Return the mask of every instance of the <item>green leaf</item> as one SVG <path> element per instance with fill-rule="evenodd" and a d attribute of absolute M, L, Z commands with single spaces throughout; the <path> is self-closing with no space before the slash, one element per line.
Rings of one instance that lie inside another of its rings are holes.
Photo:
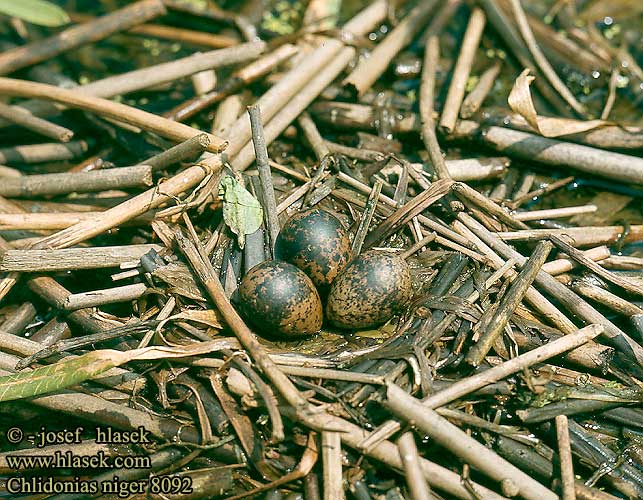
<path fill-rule="evenodd" d="M 4 14 L 8 16 L 15 17 L 34 24 L 51 27 L 56 27 L 64 25 L 70 22 L 68 14 L 60 7 L 46 0 L 0 0 L 0 13 Z"/>
<path fill-rule="evenodd" d="M 94 377 L 114 367 L 119 361 L 105 358 L 104 351 L 94 351 L 75 358 L 70 358 L 51 365 L 40 367 L 30 371 L 24 371 L 14 374 L 0 377 L 0 402 L 30 397 L 63 389 Z"/>
<path fill-rule="evenodd" d="M 225 222 L 238 237 L 239 248 L 243 249 L 245 242 L 245 235 L 253 233 L 258 230 L 262 223 L 263 219 L 263 211 L 259 202 L 232 176 L 226 176 L 221 180 L 220 189 L 220 193 L 223 197 L 223 214 Z"/>

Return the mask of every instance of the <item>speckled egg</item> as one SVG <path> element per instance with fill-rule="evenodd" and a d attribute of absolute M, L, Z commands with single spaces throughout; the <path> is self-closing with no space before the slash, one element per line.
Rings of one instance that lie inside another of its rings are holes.
<path fill-rule="evenodd" d="M 326 318 L 334 325 L 341 328 L 368 328 L 384 323 L 400 310 L 411 297 L 412 289 L 410 269 L 404 259 L 390 252 L 371 250 L 357 256 L 332 284 L 326 307 Z"/>
<path fill-rule="evenodd" d="M 352 255 L 349 236 L 339 220 L 329 212 L 319 209 L 312 209 L 294 215 L 286 223 L 278 235 L 275 246 L 275 258 L 291 263 L 306 273 L 321 292 L 325 292 L 330 284 L 335 278 L 346 266 Z"/>
<path fill-rule="evenodd" d="M 244 318 L 262 333 L 274 337 L 297 337 L 316 333 L 321 329 L 323 318 L 323 308 L 318 292 L 308 276 L 292 264 L 278 261 L 266 261 L 253 267 L 244 277 L 235 294 L 234 300 Z"/>

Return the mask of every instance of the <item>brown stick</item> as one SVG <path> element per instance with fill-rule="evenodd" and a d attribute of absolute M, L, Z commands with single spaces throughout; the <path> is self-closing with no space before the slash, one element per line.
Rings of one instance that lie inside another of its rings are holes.
<path fill-rule="evenodd" d="M 429 16 L 435 9 L 437 1 L 431 0 L 423 2 L 410 11 L 406 16 L 380 44 L 374 49 L 369 58 L 362 61 L 356 67 L 343 81 L 343 85 L 352 87 L 361 97 L 384 72 L 393 58 L 402 48 L 410 43 L 417 32 L 422 28 Z"/>
<path fill-rule="evenodd" d="M 557 500 L 558 496 L 553 492 L 513 465 L 468 435 L 462 430 L 395 385 L 391 383 L 387 385 L 387 395 L 386 406 L 394 412 L 397 416 L 410 422 L 432 438 L 439 444 L 453 452 L 456 456 L 498 482 L 502 485 L 503 491 L 511 492 L 527 500 Z"/>
<path fill-rule="evenodd" d="M 75 192 L 92 192 L 113 189 L 120 189 L 143 186 L 150 186 L 152 182 L 152 168 L 142 164 L 141 166 L 125 167 L 84 172 L 32 175 L 5 179 L 0 185 L 0 195 L 8 197 L 29 197 L 45 195 L 65 194 Z"/>
<path fill-rule="evenodd" d="M 63 305 L 64 309 L 70 311 L 79 309 L 96 307 L 107 304 L 132 301 L 142 296 L 147 290 L 147 286 L 141 282 L 135 284 L 101 290 L 96 290 L 76 294 L 72 294 L 67 297 Z"/>
<path fill-rule="evenodd" d="M 0 78 L 0 94 L 22 97 L 40 98 L 57 102 L 68 106 L 90 111 L 158 134 L 178 142 L 184 141 L 198 135 L 203 134 L 203 132 L 193 128 L 129 106 L 100 98 L 82 95 L 75 90 L 65 89 L 49 85 L 7 78 Z M 224 150 L 228 142 L 209 133 L 210 144 L 207 150 L 215 153 Z"/>
<path fill-rule="evenodd" d="M 422 125 L 421 134 L 434 170 L 438 178 L 450 178 L 450 174 L 440 148 L 436 133 L 436 125 L 433 115 L 435 111 L 435 81 L 440 57 L 439 36 L 430 36 L 427 40 L 422 71 L 422 76 L 419 99 L 420 105 L 420 116 Z"/>
<path fill-rule="evenodd" d="M 48 38 L 34 42 L 25 46 L 11 49 L 0 54 L 0 74 L 6 74 L 31 65 L 53 58 L 57 55 L 82 45 L 103 39 L 116 32 L 123 31 L 161 15 L 165 14 L 166 10 L 161 0 L 142 0 L 85 24 L 72 27 Z"/>
<path fill-rule="evenodd" d="M 473 62 L 474 56 L 479 44 L 486 21 L 485 13 L 479 7 L 475 7 L 471 13 L 456 64 L 454 68 L 452 78 L 445 101 L 439 124 L 439 127 L 448 134 L 452 132 L 456 123 L 464 96 L 467 82 Z"/>
<path fill-rule="evenodd" d="M 562 483 L 562 500 L 576 500 L 575 487 L 575 479 L 572 456 L 568 424 L 568 420 L 566 415 L 558 415 L 555 419 L 558 446 L 560 462 L 560 466 Z"/>
<path fill-rule="evenodd" d="M 483 72 L 476 85 L 466 97 L 463 101 L 460 110 L 460 116 L 463 118 L 469 118 L 478 112 L 484 101 L 494 85 L 502 67 L 502 63 L 501 60 L 496 60 L 493 65 Z"/>
<path fill-rule="evenodd" d="M 571 271 L 573 268 L 579 266 L 571 259 L 563 257 L 546 263 L 543 265 L 542 270 L 553 276 Z M 611 257 L 610 250 L 605 246 L 594 247 L 583 252 L 584 255 L 594 261 L 602 261 Z"/>
<path fill-rule="evenodd" d="M 599 325 L 591 325 L 579 330 L 575 333 L 571 333 L 526 353 L 522 354 L 499 365 L 475 375 L 459 380 L 447 388 L 432 395 L 422 401 L 422 406 L 432 409 L 436 409 L 485 386 L 496 382 L 533 365 L 582 345 L 602 333 L 604 329 Z M 360 444 L 361 448 L 368 450 L 382 440 L 388 438 L 401 428 L 399 422 L 391 420 L 383 424 Z"/>
<path fill-rule="evenodd" d="M 154 244 L 144 244 L 142 245 L 135 245 L 81 248 L 34 250 L 8 250 L 0 251 L 0 271 L 43 272 L 65 271 L 81 269 L 93 269 L 115 267 L 127 262 L 137 261 L 145 254 L 151 250 L 160 251 L 162 247 Z"/>
<path fill-rule="evenodd" d="M 247 107 L 252 130 L 252 139 L 255 152 L 257 169 L 259 172 L 260 182 L 263 196 L 265 220 L 269 235 L 271 255 L 273 254 L 276 241 L 280 228 L 273 184 L 265 138 L 264 136 L 260 110 L 257 105 Z"/>
<path fill-rule="evenodd" d="M 341 436 L 338 432 L 324 431 L 321 435 L 323 470 L 323 500 L 342 500 L 344 495 L 342 472 L 342 463 Z"/>
<path fill-rule="evenodd" d="M 500 127 L 493 126 L 486 129 L 481 136 L 484 143 L 507 155 L 558 167 L 563 166 L 570 167 L 591 174 L 628 183 L 643 184 L 643 159 L 633 156 L 543 137 L 528 133 Z"/>
<path fill-rule="evenodd" d="M 238 40 L 228 36 L 186 29 L 178 28 L 171 26 L 145 23 L 134 27 L 127 30 L 127 33 L 170 40 L 178 42 L 213 48 L 224 48 L 239 44 Z M 79 13 L 68 13 L 73 22 L 82 23 L 93 21 L 95 17 L 87 14 Z"/>
<path fill-rule="evenodd" d="M 0 163 L 16 163 L 20 164 L 24 163 L 28 164 L 55 161 L 70 160 L 81 156 L 88 151 L 89 145 L 87 141 L 82 140 L 78 141 L 74 141 L 63 144 L 53 143 L 36 144 L 3 148 L 0 149 Z"/>
<path fill-rule="evenodd" d="M 190 189 L 202 181 L 206 177 L 207 169 L 201 166 L 193 166 L 183 171 L 155 187 L 103 212 L 92 220 L 79 223 L 43 239 L 34 248 L 66 248 L 102 233 L 165 203 L 174 200 L 176 196 Z"/>
<path fill-rule="evenodd" d="M 432 494 L 428 485 L 423 475 L 419 459 L 419 454 L 416 445 L 414 436 L 412 432 L 406 432 L 399 438 L 397 442 L 401 459 L 404 465 L 405 475 L 408 489 L 410 490 L 412 500 L 436 500 L 436 497 Z"/>
<path fill-rule="evenodd" d="M 469 351 L 465 357 L 465 361 L 474 366 L 479 366 L 496 340 L 502 333 L 508 322 L 530 287 L 553 247 L 552 243 L 540 242 L 503 297 L 495 311 L 488 308 L 478 324 L 483 324 L 485 328 L 478 341 Z"/>
<path fill-rule="evenodd" d="M 69 142 L 73 137 L 75 133 L 71 130 L 38 117 L 34 116 L 25 110 L 19 107 L 14 107 L 4 104 L 0 104 L 0 118 L 4 119 L 14 124 L 44 136 L 62 142 Z"/>

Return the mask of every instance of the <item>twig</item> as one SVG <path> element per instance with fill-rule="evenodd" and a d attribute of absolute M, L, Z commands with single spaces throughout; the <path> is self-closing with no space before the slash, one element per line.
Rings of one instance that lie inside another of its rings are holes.
<path fill-rule="evenodd" d="M 155 244 L 80 248 L 33 250 L 8 250 L 0 251 L 0 271 L 44 272 L 61 271 L 68 271 L 82 269 L 93 269 L 115 267 L 127 262 L 137 261 L 145 254 L 151 250 L 160 251 L 161 247 Z"/>
<path fill-rule="evenodd" d="M 252 139 L 254 146 L 257 167 L 260 179 L 266 219 L 266 224 L 270 240 L 270 249 L 272 254 L 280 229 L 278 215 L 267 149 L 263 131 L 260 108 L 256 105 L 247 107 L 252 130 Z"/>
<path fill-rule="evenodd" d="M 484 101 L 494 85 L 502 67 L 502 63 L 501 60 L 496 60 L 488 69 L 483 72 L 479 79 L 477 84 L 465 98 L 462 103 L 460 110 L 460 116 L 465 119 L 469 118 L 478 112 Z"/>
<path fill-rule="evenodd" d="M 435 500 L 436 498 L 431 492 L 429 487 L 422 473 L 418 451 L 415 443 L 415 439 L 412 432 L 406 432 L 397 441 L 399 451 L 404 467 L 407 485 L 411 494 L 412 500 Z"/>
<path fill-rule="evenodd" d="M 390 383 L 387 387 L 387 395 L 386 406 L 390 409 L 399 417 L 412 423 L 442 446 L 448 449 L 461 459 L 500 483 L 504 492 L 510 496 L 520 496 L 528 500 L 555 500 L 559 497 L 550 490 L 513 465 L 502 458 L 441 416 L 418 401 L 394 384 Z"/>
<path fill-rule="evenodd" d="M 143 164 L 139 166 L 125 167 L 84 172 L 32 175 L 4 179 L 0 186 L 0 195 L 8 197 L 27 197 L 43 195 L 52 195 L 76 192 L 86 192 L 103 191 L 111 189 L 120 189 L 143 186 L 150 186 L 152 182 L 152 168 Z"/>
<path fill-rule="evenodd" d="M 126 30 L 134 26 L 166 13 L 162 0 L 142 0 L 82 25 L 72 27 L 45 39 L 36 41 L 24 46 L 5 51 L 0 56 L 0 74 L 6 74 L 51 58 L 57 55 L 90 42 L 101 40 L 116 32 Z"/>
<path fill-rule="evenodd" d="M 74 137 L 74 132 L 71 130 L 33 115 L 18 107 L 14 107 L 4 104 L 0 104 L 0 118 L 4 119 L 12 123 L 39 134 L 62 142 L 68 142 Z"/>
<path fill-rule="evenodd" d="M 436 134 L 436 125 L 433 116 L 435 109 L 435 85 L 436 75 L 440 57 L 439 36 L 432 36 L 428 38 L 425 48 L 419 99 L 420 105 L 420 116 L 422 124 L 421 134 L 433 168 L 438 178 L 450 178 L 450 173 L 442 154 Z"/>
<path fill-rule="evenodd" d="M 485 386 L 494 383 L 535 364 L 573 349 L 589 341 L 603 332 L 603 327 L 599 325 L 590 325 L 573 333 L 569 334 L 510 360 L 502 364 L 473 376 L 462 379 L 447 388 L 432 395 L 422 401 L 422 405 L 431 409 L 436 409 Z M 402 427 L 398 422 L 390 420 L 383 424 L 370 435 L 369 439 L 360 443 L 360 448 L 369 450 L 382 440 L 391 436 Z"/>
<path fill-rule="evenodd" d="M 488 308 L 478 324 L 484 324 L 484 330 L 477 342 L 469 351 L 465 357 L 466 362 L 474 366 L 479 366 L 496 340 L 502 333 L 515 310 L 522 301 L 525 294 L 554 246 L 541 241 L 512 283 L 511 287 L 506 291 L 495 312 L 488 312 L 493 310 Z"/>
<path fill-rule="evenodd" d="M 553 276 L 571 271 L 573 268 L 579 266 L 572 259 L 563 257 L 546 263 L 543 265 L 542 270 Z M 611 254 L 609 249 L 605 246 L 600 246 L 583 251 L 583 255 L 594 261 L 602 261 L 609 258 Z"/>
<path fill-rule="evenodd" d="M 352 251 L 354 257 L 361 253 L 362 246 L 368 233 L 372 219 L 376 210 L 383 183 L 382 179 L 378 179 L 374 184 L 372 189 L 366 202 L 365 208 L 360 219 L 358 227 L 352 245 Z"/>
<path fill-rule="evenodd" d="M 321 433 L 322 458 L 323 462 L 323 500 L 343 500 L 344 494 L 342 472 L 342 461 L 341 438 L 340 433 L 327 431 Z"/>
<path fill-rule="evenodd" d="M 147 290 L 147 286 L 142 283 L 135 284 L 101 290 L 96 290 L 76 294 L 72 294 L 67 297 L 62 307 L 66 310 L 74 310 L 86 308 L 97 307 L 102 305 L 123 302 L 127 302 L 141 297 Z"/>
<path fill-rule="evenodd" d="M 0 94 L 22 97 L 40 98 L 89 111 L 156 133 L 164 137 L 181 142 L 203 133 L 199 130 L 126 105 L 95 97 L 83 95 L 74 90 L 60 88 L 49 85 L 21 80 L 5 78 L 0 78 Z M 227 142 L 209 133 L 210 144 L 207 150 L 216 153 L 225 149 Z"/>
<path fill-rule="evenodd" d="M 567 416 L 563 415 L 558 415 L 555 419 L 558 446 L 560 461 L 560 466 L 562 482 L 562 500 L 575 500 L 576 496 L 575 491 L 575 477 L 574 473 Z"/>
<path fill-rule="evenodd" d="M 484 28 L 486 21 L 486 17 L 482 9 L 475 7 L 471 13 L 455 67 L 454 68 L 450 85 L 447 94 L 439 123 L 439 127 L 448 134 L 452 133 L 456 123 L 464 96 L 467 82 L 473 62 Z"/>
<path fill-rule="evenodd" d="M 520 158 L 558 167 L 563 166 L 570 167 L 591 174 L 626 183 L 643 184 L 643 159 L 637 157 L 554 139 L 547 138 L 528 133 L 495 126 L 486 129 L 481 136 L 484 143 L 508 156 Z"/>
<path fill-rule="evenodd" d="M 363 95 L 384 72 L 393 58 L 402 48 L 410 43 L 417 32 L 422 28 L 429 16 L 434 10 L 438 2 L 434 0 L 427 0 L 418 5 L 408 13 L 405 17 L 381 43 L 374 49 L 369 58 L 361 62 L 357 66 L 343 81 L 343 85 L 352 88 L 359 96 Z"/>
<path fill-rule="evenodd" d="M 570 207 L 565 207 L 550 209 L 517 212 L 513 214 L 514 219 L 521 221 L 527 221 L 558 218 L 565 218 L 580 214 L 595 213 L 598 209 L 597 205 L 589 204 L 585 205 Z"/>
<path fill-rule="evenodd" d="M 208 172 L 205 167 L 199 165 L 187 169 L 155 187 L 129 199 L 122 203 L 98 215 L 94 219 L 82 222 L 42 239 L 37 243 L 36 248 L 52 248 L 57 249 L 69 247 L 119 225 L 148 211 L 166 202 L 173 201 L 175 197 L 198 184 L 205 178 Z"/>

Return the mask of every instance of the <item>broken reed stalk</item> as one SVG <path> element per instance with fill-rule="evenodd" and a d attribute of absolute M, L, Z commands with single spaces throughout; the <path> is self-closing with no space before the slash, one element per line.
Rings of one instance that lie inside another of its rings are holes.
<path fill-rule="evenodd" d="M 206 134 L 202 133 L 191 138 L 139 163 L 138 165 L 146 165 L 151 167 L 153 172 L 156 172 L 174 164 L 184 161 L 196 158 L 200 154 L 207 149 L 210 143 L 210 137 Z"/>
<path fill-rule="evenodd" d="M 291 44 L 285 44 L 259 58 L 232 74 L 222 87 L 200 96 L 195 97 L 178 105 L 164 115 L 168 118 L 177 121 L 184 121 L 198 113 L 222 100 L 229 95 L 242 89 L 244 85 L 249 84 L 268 73 L 280 64 L 292 57 L 299 52 L 299 48 Z M 217 113 L 222 113 L 220 108 Z M 215 128 L 212 133 L 216 133 Z"/>
<path fill-rule="evenodd" d="M 77 87 L 74 91 L 91 96 L 107 98 L 142 90 L 151 87 L 178 80 L 203 71 L 231 65 L 252 60 L 260 56 L 266 48 L 266 42 L 251 42 L 227 48 L 200 53 L 196 53 L 186 57 L 109 77 Z"/>
<path fill-rule="evenodd" d="M 74 137 L 74 132 L 69 129 L 38 117 L 34 116 L 22 108 L 9 106 L 9 105 L 0 103 L 0 119 L 4 119 L 14 124 L 31 131 L 49 138 L 62 142 L 68 142 Z"/>
<path fill-rule="evenodd" d="M 544 137 L 502 127 L 492 126 L 484 129 L 480 135 L 483 142 L 505 155 L 519 158 L 557 167 L 566 166 L 591 174 L 626 183 L 643 184 L 643 159 L 637 157 Z"/>
<path fill-rule="evenodd" d="M 502 60 L 496 60 L 488 69 L 483 72 L 474 88 L 464 99 L 460 108 L 460 117 L 467 119 L 471 117 L 479 111 L 484 101 L 492 89 L 494 85 L 502 67 Z"/>
<path fill-rule="evenodd" d="M 364 210 L 360 218 L 359 223 L 352 245 L 352 253 L 354 257 L 361 253 L 362 247 L 369 230 L 371 222 L 375 213 L 383 184 L 382 179 L 377 179 L 375 182 L 366 202 Z"/>
<path fill-rule="evenodd" d="M 483 10 L 478 7 L 474 7 L 471 13 L 463 39 L 459 54 L 454 68 L 451 80 L 439 122 L 440 129 L 449 134 L 453 131 L 460 112 L 460 108 L 465 95 L 466 85 L 470 73 L 474 58 L 480 42 L 486 21 L 486 17 Z"/>
<path fill-rule="evenodd" d="M 632 225 L 628 227 L 620 226 L 593 226 L 575 227 L 560 229 L 537 229 L 521 230 L 509 232 L 500 232 L 496 233 L 498 237 L 507 242 L 516 241 L 534 241 L 548 238 L 554 236 L 571 241 L 575 247 L 609 244 L 620 242 L 626 243 L 640 240 L 643 236 L 643 225 Z"/>
<path fill-rule="evenodd" d="M 372 52 L 369 58 L 362 60 L 352 72 L 343 80 L 342 85 L 350 88 L 360 96 L 366 92 L 384 72 L 398 52 L 412 41 L 416 34 L 424 25 L 435 8 L 438 2 L 434 0 L 427 0 L 413 8 L 405 17 Z"/>
<path fill-rule="evenodd" d="M 103 191 L 111 189 L 121 189 L 152 185 L 152 168 L 145 165 L 124 167 L 83 172 L 31 175 L 27 175 L 20 177 L 4 179 L 0 186 L 0 195 L 7 197 L 30 197 L 34 196 L 66 194 L 76 192 L 90 192 Z"/>
<path fill-rule="evenodd" d="M 547 273 L 540 271 L 537 276 L 535 281 L 538 287 L 550 294 L 566 308 L 571 312 L 588 323 L 594 323 L 601 324 L 604 328 L 603 334 L 610 343 L 622 352 L 622 354 L 643 365 L 643 347 L 611 322 L 607 318 L 576 294 Z M 515 259 L 521 267 L 527 259 L 471 217 L 461 212 L 457 217 L 483 241 L 505 258 L 511 258 Z"/>
<path fill-rule="evenodd" d="M 140 298 L 147 290 L 147 286 L 141 282 L 136 284 L 128 285 L 101 290 L 96 290 L 76 294 L 72 294 L 67 297 L 63 305 L 64 310 L 73 310 L 96 307 L 107 304 L 122 302 L 126 302 Z"/>
<path fill-rule="evenodd" d="M 515 310 L 522 301 L 527 291 L 546 260 L 553 246 L 550 242 L 540 242 L 530 257 L 516 277 L 500 302 L 496 310 L 488 309 L 479 321 L 478 325 L 484 325 L 484 329 L 475 345 L 470 349 L 465 357 L 465 361 L 471 365 L 476 367 L 480 365 L 492 347 L 494 343 L 503 332 Z"/>
<path fill-rule="evenodd" d="M 284 75 L 278 83 L 274 85 L 254 103 L 262 110 L 262 117 L 267 126 L 277 112 L 287 103 L 296 96 L 300 95 L 300 90 L 309 83 L 311 79 L 320 73 L 324 73 L 328 71 L 327 67 L 344 47 L 343 43 L 335 39 L 326 39 L 321 45 L 300 61 L 294 68 Z M 386 17 L 386 2 L 382 0 L 377 0 L 355 16 L 342 29 L 357 36 L 363 36 Z M 247 116 L 241 116 L 230 130 L 231 143 L 228 152 L 231 157 L 237 154 L 251 139 L 250 123 Z M 345 65 L 343 64 L 329 80 L 326 86 L 336 77 Z M 295 117 L 304 109 L 301 108 Z M 320 90 L 315 97 L 322 91 Z M 266 137 L 268 133 L 266 129 Z"/>
<path fill-rule="evenodd" d="M 9 249 L 0 251 L 0 271 L 45 272 L 51 272 L 70 271 L 80 269 L 95 269 L 111 267 L 117 267 L 121 264 L 138 260 L 151 250 L 160 251 L 162 247 L 155 244 L 77 248 L 32 250 L 34 249 L 18 250 Z"/>
<path fill-rule="evenodd" d="M 239 40 L 228 36 L 200 31 L 179 28 L 164 25 L 145 23 L 131 28 L 126 31 L 127 33 L 149 37 L 160 38 L 177 42 L 218 49 L 233 46 L 239 44 Z M 73 22 L 80 23 L 84 23 L 92 21 L 96 18 L 91 15 L 73 12 L 68 13 Z"/>
<path fill-rule="evenodd" d="M 436 124 L 433 116 L 435 109 L 435 97 L 436 75 L 440 57 L 439 36 L 430 36 L 427 40 L 426 44 L 422 70 L 422 77 L 419 96 L 420 116 L 422 125 L 421 134 L 433 168 L 438 178 L 451 178 L 450 173 L 443 156 L 437 139 L 436 130 Z"/>
<path fill-rule="evenodd" d="M 313 151 L 317 157 L 318 161 L 330 154 L 330 150 L 326 142 L 323 138 L 309 114 L 306 111 L 302 112 L 297 121 Z"/>
<path fill-rule="evenodd" d="M 436 409 L 477 390 L 485 386 L 499 381 L 513 374 L 546 360 L 576 348 L 593 339 L 604 331 L 602 325 L 590 325 L 575 332 L 568 334 L 542 346 L 520 355 L 501 364 L 477 374 L 460 380 L 424 399 L 422 405 L 430 409 Z M 390 420 L 380 426 L 371 434 L 369 439 L 360 443 L 360 448 L 366 450 L 370 449 L 383 439 L 387 439 L 402 428 L 399 422 Z"/>
<path fill-rule="evenodd" d="M 623 277 L 604 268 L 591 259 L 587 257 L 579 250 L 555 235 L 551 235 L 548 239 L 553 243 L 562 251 L 566 253 L 569 257 L 586 267 L 595 274 L 606 280 L 627 291 L 639 295 L 643 295 L 643 288 L 636 282 Z"/>
<path fill-rule="evenodd" d="M 562 500 L 576 500 L 575 487 L 575 479 L 569 433 L 567 416 L 563 415 L 557 415 L 555 419 L 556 432 L 560 463 L 560 468 L 562 483 Z"/>
<path fill-rule="evenodd" d="M 643 314 L 643 309 L 630 301 L 620 297 L 607 290 L 588 281 L 589 280 L 580 279 L 572 282 L 569 286 L 580 295 L 605 306 L 617 312 L 627 316 L 631 316 Z"/>
<path fill-rule="evenodd" d="M 568 207 L 518 212 L 512 214 L 514 218 L 519 221 L 527 221 L 547 219 L 572 217 L 571 216 L 582 214 L 593 213 L 597 211 L 598 207 L 592 204 L 578 206 Z"/>
<path fill-rule="evenodd" d="M 572 259 L 563 257 L 546 263 L 540 268 L 552 276 L 565 273 L 570 271 L 579 265 Z M 610 258 L 611 253 L 607 246 L 601 246 L 586 250 L 582 252 L 584 256 L 596 262 Z"/>
<path fill-rule="evenodd" d="M 321 432 L 321 445 L 323 468 L 323 500 L 342 500 L 344 497 L 344 493 L 342 471 L 342 459 L 341 436 L 338 432 L 326 431 Z"/>
<path fill-rule="evenodd" d="M 252 132 L 252 140 L 254 147 L 256 160 L 256 164 L 259 175 L 262 192 L 262 198 L 264 205 L 264 209 L 265 221 L 268 232 L 270 243 L 270 251 L 272 256 L 280 229 L 279 221 L 274 190 L 272 182 L 272 177 L 266 143 L 263 132 L 263 128 L 260 109 L 257 105 L 247 107 L 250 120 Z"/>
<path fill-rule="evenodd" d="M 0 78 L 0 95 L 8 95 L 22 97 L 39 98 L 56 102 L 68 106 L 94 112 L 100 115 L 120 121 L 160 135 L 169 139 L 180 142 L 204 133 L 199 130 L 129 106 L 104 99 L 80 94 L 76 91 L 28 81 L 5 78 Z M 228 142 L 209 133 L 210 144 L 207 150 L 214 153 L 219 152 L 226 148 Z"/>
<path fill-rule="evenodd" d="M 0 163 L 10 163 L 29 164 L 53 161 L 71 160 L 79 157 L 83 155 L 89 150 L 90 144 L 88 141 L 80 140 L 62 144 L 52 143 L 36 144 L 4 148 L 0 148 Z"/>
<path fill-rule="evenodd" d="M 162 0 L 142 0 L 84 24 L 72 27 L 45 39 L 39 40 L 26 45 L 5 51 L 0 56 L 0 74 L 8 74 L 23 68 L 52 58 L 76 47 L 103 39 L 114 33 L 125 30 L 166 13 Z"/>
<path fill-rule="evenodd" d="M 528 475 L 467 434 L 462 430 L 394 384 L 390 382 L 387 386 L 387 398 L 384 405 L 400 418 L 410 422 L 420 430 L 430 436 L 432 440 L 449 450 L 460 459 L 501 484 L 503 493 L 508 496 L 520 496 L 527 500 L 555 500 L 559 498 L 556 494 Z"/>
<path fill-rule="evenodd" d="M 91 220 L 81 222 L 40 240 L 34 247 L 40 249 L 48 248 L 57 249 L 69 247 L 98 235 L 167 202 L 175 201 L 177 196 L 189 190 L 205 179 L 206 175 L 215 174 L 204 166 L 198 165 L 182 171 L 157 186 L 131 198 L 116 206 L 105 211 Z"/>
<path fill-rule="evenodd" d="M 406 483 L 411 495 L 412 500 L 437 500 L 435 496 L 431 493 L 430 489 L 423 475 L 419 459 L 419 455 L 413 433 L 407 432 L 400 437 L 397 442 L 402 463 L 403 461 Z"/>

